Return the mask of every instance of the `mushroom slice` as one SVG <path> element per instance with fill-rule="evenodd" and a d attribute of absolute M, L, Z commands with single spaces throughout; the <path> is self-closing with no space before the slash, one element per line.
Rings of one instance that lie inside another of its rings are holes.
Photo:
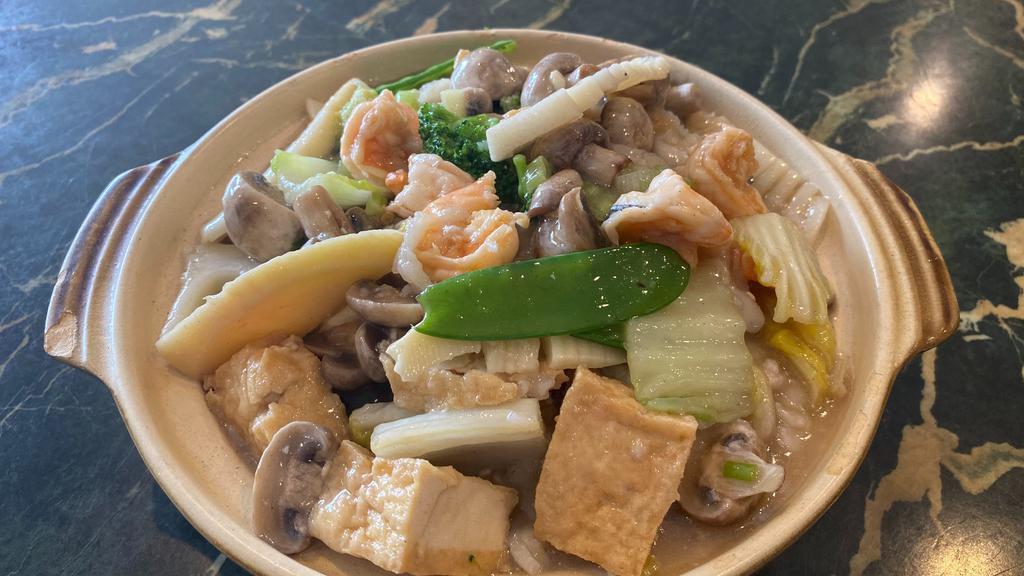
<path fill-rule="evenodd" d="M 321 363 L 321 373 L 325 381 L 336 391 L 349 391 L 354 390 L 370 383 L 371 379 L 362 368 L 357 349 L 357 353 L 346 353 L 333 356 L 325 356 Z"/>
<path fill-rule="evenodd" d="M 631 98 L 638 101 L 642 105 L 646 107 L 657 108 L 663 107 L 666 99 L 667 93 L 670 87 L 669 78 L 658 79 L 638 84 L 619 93 L 620 96 Z"/>
<path fill-rule="evenodd" d="M 583 63 L 571 72 L 566 78 L 566 82 L 569 87 L 573 86 L 584 78 L 593 75 L 601 69 L 596 65 L 587 63 Z"/>
<path fill-rule="evenodd" d="M 538 187 L 535 191 L 526 216 L 531 218 L 544 215 L 557 209 L 563 196 L 574 188 L 582 187 L 583 181 L 579 173 L 571 169 L 566 169 L 555 173 Z"/>
<path fill-rule="evenodd" d="M 479 48 L 458 59 L 451 77 L 452 88 L 479 88 L 488 94 L 491 100 L 496 100 L 516 92 L 523 85 L 524 75 L 521 69 L 513 65 L 501 52 L 488 48 Z"/>
<path fill-rule="evenodd" d="M 654 127 L 649 115 L 641 104 L 634 99 L 618 96 L 609 98 L 602 112 L 601 125 L 607 130 L 609 141 L 613 144 L 617 144 L 650 151 L 654 145 Z"/>
<path fill-rule="evenodd" d="M 564 76 L 570 74 L 583 64 L 581 57 L 577 54 L 565 52 L 550 53 L 536 63 L 525 80 L 520 99 L 522 106 L 529 106 L 538 102 L 558 89 L 552 81 L 552 72 L 557 72 Z"/>
<path fill-rule="evenodd" d="M 539 226 L 536 221 L 532 221 L 528 227 L 523 227 L 517 224 L 516 228 L 519 241 L 519 246 L 514 261 L 531 260 L 537 258 L 537 234 Z"/>
<path fill-rule="evenodd" d="M 311 244 L 349 233 L 355 232 L 343 209 L 334 201 L 322 186 L 313 186 L 295 199 L 293 208 L 301 223 L 304 231 Z"/>
<path fill-rule="evenodd" d="M 669 89 L 666 95 L 665 108 L 683 120 L 693 113 L 701 109 L 702 99 L 701 93 L 694 83 L 685 83 L 673 87 Z"/>
<path fill-rule="evenodd" d="M 263 262 L 292 250 L 302 238 L 302 227 L 299 218 L 285 205 L 282 193 L 272 186 L 261 174 L 251 171 L 241 171 L 229 181 L 222 199 L 225 224 L 229 238 L 240 249 L 254 259 Z"/>
<path fill-rule="evenodd" d="M 557 214 L 548 214 L 541 222 L 538 232 L 538 256 L 545 257 L 597 248 L 598 231 L 589 213 L 584 206 L 580 188 L 575 188 L 562 197 Z"/>
<path fill-rule="evenodd" d="M 764 446 L 753 427 L 744 420 L 736 420 L 722 427 L 710 448 L 704 453 L 699 472 L 699 478 L 685 477 L 680 490 L 680 504 L 688 515 L 704 523 L 715 525 L 727 525 L 740 520 L 750 514 L 760 502 L 764 494 L 773 492 L 780 487 L 784 478 L 783 467 L 764 461 Z"/>
<path fill-rule="evenodd" d="M 423 318 L 424 314 L 422 307 L 415 299 L 402 294 L 400 290 L 392 286 L 368 280 L 362 280 L 352 285 L 346 293 L 346 299 L 349 306 L 367 321 L 383 326 L 392 327 L 407 327 L 417 323 Z"/>
<path fill-rule="evenodd" d="M 360 324 L 357 317 L 353 321 L 327 327 L 321 327 L 304 338 L 304 343 L 308 349 L 318 356 L 337 356 L 355 353 L 354 338 Z"/>
<path fill-rule="evenodd" d="M 356 206 L 346 209 L 345 214 L 351 231 L 357 233 L 366 230 L 377 229 L 381 227 L 380 221 L 376 218 L 367 214 L 364 208 Z"/>
<path fill-rule="evenodd" d="M 323 486 L 322 469 L 337 448 L 336 439 L 324 428 L 311 422 L 297 421 L 284 426 L 273 437 L 260 459 L 253 486 L 253 528 L 261 538 L 285 554 L 294 554 L 307 548 L 311 539 L 308 532 L 308 517 L 311 509 L 318 500 Z"/>
<path fill-rule="evenodd" d="M 355 335 L 355 344 L 356 356 L 363 373 L 372 381 L 378 383 L 384 383 L 388 381 L 385 369 L 380 359 L 380 354 L 384 352 L 391 343 L 397 340 L 404 334 L 403 330 L 395 328 L 384 328 L 368 322 L 361 325 Z"/>
<path fill-rule="evenodd" d="M 611 186 L 615 178 L 628 159 L 622 154 L 595 144 L 587 144 L 576 156 L 572 165 L 585 179 L 606 187 Z"/>
<path fill-rule="evenodd" d="M 555 169 L 562 169 L 570 166 L 575 158 L 586 145 L 593 143 L 606 144 L 608 140 L 607 134 L 603 127 L 593 121 L 581 119 L 546 134 L 537 140 L 531 148 L 529 156 L 532 159 L 542 155 L 550 161 Z"/>
<path fill-rule="evenodd" d="M 487 91 L 474 87 L 468 87 L 463 89 L 463 97 L 465 101 L 465 116 L 472 116 L 489 113 L 493 111 L 493 102 Z"/>

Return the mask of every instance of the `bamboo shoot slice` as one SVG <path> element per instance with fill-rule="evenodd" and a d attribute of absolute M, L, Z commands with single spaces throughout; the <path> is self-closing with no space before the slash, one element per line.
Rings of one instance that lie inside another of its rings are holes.
<path fill-rule="evenodd" d="M 265 338 L 303 335 L 317 326 L 320 322 L 343 306 L 347 288 L 357 280 L 378 278 L 389 273 L 403 234 L 394 230 L 373 230 L 330 239 L 277 257 L 239 276 L 159 339 L 156 344 L 158 352 L 175 368 L 194 379 L 210 373 L 245 345 Z"/>

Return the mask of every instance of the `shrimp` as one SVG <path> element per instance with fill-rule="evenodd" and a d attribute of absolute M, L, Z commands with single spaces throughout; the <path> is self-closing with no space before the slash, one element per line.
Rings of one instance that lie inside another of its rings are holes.
<path fill-rule="evenodd" d="M 417 114 L 412 108 L 397 101 L 390 91 L 385 90 L 373 100 L 361 104 L 356 107 L 346 124 L 340 142 L 340 154 L 343 165 L 355 178 L 365 178 L 382 185 L 389 172 L 407 168 L 408 155 L 422 151 L 422 142 L 419 136 Z"/>
<path fill-rule="evenodd" d="M 696 265 L 696 246 L 718 246 L 726 243 L 732 238 L 732 227 L 715 205 L 689 187 L 680 175 L 667 168 L 652 180 L 646 192 L 632 192 L 622 195 L 611 208 L 609 216 L 602 225 L 602 229 L 613 244 L 642 241 L 648 241 L 666 245 L 673 248 L 692 265 Z"/>
<path fill-rule="evenodd" d="M 431 202 L 442 195 L 469 185 L 474 179 L 455 165 L 434 154 L 416 154 L 409 157 L 409 164 L 407 182 L 387 209 L 401 217 L 409 217 L 414 213 L 423 209 Z"/>
<path fill-rule="evenodd" d="M 398 169 L 387 174 L 385 178 L 385 185 L 389 191 L 395 194 L 400 192 L 408 182 L 408 172 L 404 169 Z"/>
<path fill-rule="evenodd" d="M 396 257 L 395 271 L 414 287 L 419 289 L 462 273 L 512 262 L 517 252 L 519 244 L 515 214 L 497 208 L 499 200 L 494 190 L 495 175 L 490 171 L 478 180 L 464 187 L 441 196 L 431 202 L 408 221 L 404 239 Z"/>
<path fill-rule="evenodd" d="M 690 156 L 683 168 L 683 173 L 691 179 L 697 192 L 709 199 L 728 219 L 768 212 L 759 192 L 750 184 L 750 180 L 756 172 L 758 165 L 755 155 L 753 140 L 749 133 L 734 127 L 725 126 L 706 135 Z"/>

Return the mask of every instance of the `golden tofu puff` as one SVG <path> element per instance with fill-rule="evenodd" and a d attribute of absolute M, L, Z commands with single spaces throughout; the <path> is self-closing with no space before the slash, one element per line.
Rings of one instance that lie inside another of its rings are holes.
<path fill-rule="evenodd" d="M 323 428 L 308 422 L 295 422 L 279 431 L 262 457 L 253 487 L 254 530 L 266 541 L 285 553 L 301 552 L 315 538 L 339 552 L 363 558 L 386 570 L 418 576 L 463 576 L 492 574 L 498 567 L 506 553 L 509 514 L 519 499 L 514 489 L 498 486 L 479 478 L 465 476 L 450 467 L 437 467 L 420 458 L 375 458 L 368 450 L 350 441 L 342 441 L 340 447 Z"/>
<path fill-rule="evenodd" d="M 536 496 L 535 536 L 563 551 L 596 563 L 616 576 L 640 576 L 664 516 L 678 496 L 677 491 L 697 429 L 696 419 L 649 412 L 635 400 L 629 388 L 615 380 L 603 378 L 580 366 L 566 396 L 545 458 Z"/>
<path fill-rule="evenodd" d="M 336 441 L 346 438 L 346 409 L 321 376 L 320 360 L 304 346 L 298 337 L 292 336 L 278 343 L 269 345 L 249 345 L 236 353 L 203 382 L 207 403 L 213 412 L 241 436 L 256 455 L 261 454 L 279 429 L 294 421 L 309 421 L 325 428 Z"/>

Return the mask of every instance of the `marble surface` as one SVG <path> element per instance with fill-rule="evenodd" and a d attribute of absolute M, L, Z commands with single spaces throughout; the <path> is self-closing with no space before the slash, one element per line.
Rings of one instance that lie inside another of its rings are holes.
<path fill-rule="evenodd" d="M 203 539 L 176 510 L 145 469 L 104 386 L 98 380 L 49 359 L 40 348 L 45 308 L 64 253 L 92 202 L 115 174 L 185 148 L 232 109 L 274 82 L 323 59 L 387 39 L 452 29 L 494 26 L 549 28 L 591 33 L 655 48 L 707 68 L 761 98 L 809 135 L 850 154 L 873 161 L 917 201 L 948 261 L 962 309 L 960 330 L 951 340 L 910 363 L 899 376 L 873 446 L 852 484 L 817 524 L 762 571 L 766 574 L 1024 574 L 1024 211 L 1024 7 L 1020 0 L 862 0 L 510 1 L 384 0 L 272 2 L 264 0 L 74 2 L 7 0 L 0 5 L 0 393 L 0 574 L 238 574 L 244 572 Z"/>

